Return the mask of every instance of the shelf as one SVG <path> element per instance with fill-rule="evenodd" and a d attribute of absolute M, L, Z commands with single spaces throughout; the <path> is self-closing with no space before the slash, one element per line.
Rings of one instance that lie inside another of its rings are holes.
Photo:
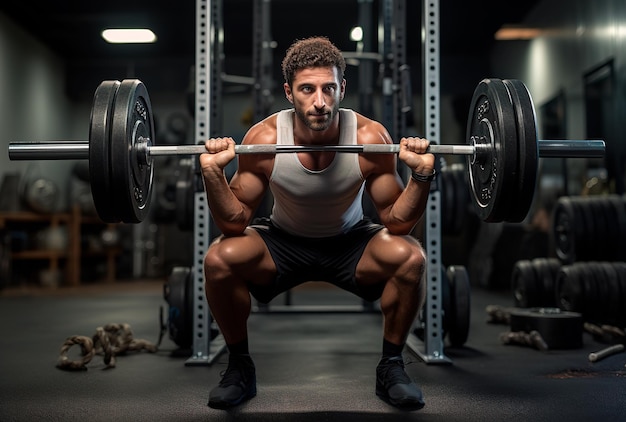
<path fill-rule="evenodd" d="M 114 224 L 105 223 L 96 217 L 82 215 L 79 207 L 74 207 L 71 213 L 47 214 L 42 214 L 31 212 L 6 212 L 0 213 L 0 229 L 11 228 L 22 230 L 30 236 L 35 235 L 45 225 L 54 228 L 61 226 L 66 226 L 67 232 L 67 250 L 35 249 L 22 250 L 10 253 L 13 260 L 37 260 L 48 261 L 48 268 L 57 270 L 63 262 L 65 270 L 65 278 L 68 285 L 75 286 L 81 284 L 81 266 L 83 257 L 92 259 L 96 258 L 106 260 L 106 273 L 105 278 L 107 282 L 114 282 L 116 274 L 116 257 L 122 252 L 121 248 L 109 248 L 101 250 L 85 251 L 81 248 L 81 236 L 84 226 L 114 226 Z"/>
<path fill-rule="evenodd" d="M 65 251 L 43 250 L 24 250 L 26 251 L 15 252 L 11 253 L 11 259 L 23 259 L 25 260 L 30 259 L 54 259 L 67 258 L 69 252 Z"/>

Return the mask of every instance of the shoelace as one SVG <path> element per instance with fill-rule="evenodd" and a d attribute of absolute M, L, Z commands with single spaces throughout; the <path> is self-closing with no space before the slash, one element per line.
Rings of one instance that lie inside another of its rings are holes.
<path fill-rule="evenodd" d="M 220 382 L 220 386 L 225 386 L 238 385 L 242 383 L 246 384 L 248 377 L 245 369 L 242 364 L 237 365 L 229 364 L 226 370 L 223 371 L 219 374 L 222 378 Z"/>
<path fill-rule="evenodd" d="M 404 370 L 404 363 L 401 357 L 396 358 L 389 358 L 383 366 L 383 376 L 384 382 L 388 385 L 394 385 L 400 383 L 406 384 L 411 383 L 411 379 L 408 376 Z"/>

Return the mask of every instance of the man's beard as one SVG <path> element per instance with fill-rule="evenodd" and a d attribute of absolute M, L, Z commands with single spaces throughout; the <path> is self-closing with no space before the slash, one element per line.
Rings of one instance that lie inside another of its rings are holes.
<path fill-rule="evenodd" d="M 337 104 L 333 108 L 324 110 L 325 115 L 309 115 L 304 111 L 296 107 L 295 110 L 296 114 L 300 120 L 304 123 L 306 127 L 314 131 L 323 131 L 329 128 L 338 112 L 339 108 Z M 324 120 L 320 120 L 321 117 Z"/>

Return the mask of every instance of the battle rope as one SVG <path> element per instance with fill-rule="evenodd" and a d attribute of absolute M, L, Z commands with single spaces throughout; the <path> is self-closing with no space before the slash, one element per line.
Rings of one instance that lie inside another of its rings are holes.
<path fill-rule="evenodd" d="M 61 347 L 60 356 L 56 365 L 59 369 L 68 370 L 87 370 L 86 366 L 96 354 L 104 356 L 104 363 L 109 368 L 115 367 L 116 362 L 115 357 L 130 351 L 140 351 L 145 350 L 151 353 L 158 351 L 158 346 L 146 340 L 133 338 L 132 330 L 129 324 L 108 324 L 103 327 L 97 327 L 96 332 L 93 337 L 79 336 L 68 337 Z M 75 345 L 80 345 L 81 349 L 81 359 L 77 360 L 71 360 L 68 356 L 68 351 Z"/>

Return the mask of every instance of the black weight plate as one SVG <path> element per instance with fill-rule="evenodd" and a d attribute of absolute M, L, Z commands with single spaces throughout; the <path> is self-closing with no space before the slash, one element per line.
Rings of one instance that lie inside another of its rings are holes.
<path fill-rule="evenodd" d="M 593 197 L 595 198 L 589 198 L 589 204 L 594 218 L 595 228 L 594 232 L 592 234 L 593 240 L 593 244 L 595 247 L 595 255 L 594 260 L 602 260 L 606 259 L 613 260 L 614 249 L 611 244 L 611 230 L 609 226 L 608 218 L 605 211 L 606 207 L 606 200 L 603 198 Z"/>
<path fill-rule="evenodd" d="M 593 274 L 595 280 L 597 293 L 597 301 L 596 308 L 598 321 L 602 323 L 609 323 L 612 317 L 611 298 L 611 293 L 608 279 L 601 262 L 588 262 L 589 267 Z"/>
<path fill-rule="evenodd" d="M 535 278 L 535 274 L 530 260 L 519 260 L 514 265 L 512 272 L 511 287 L 514 300 L 514 306 L 522 308 L 528 308 L 538 306 L 540 294 Z"/>
<path fill-rule="evenodd" d="M 89 176 L 92 196 L 96 210 L 101 220 L 110 223 L 115 223 L 121 221 L 117 218 L 113 195 L 113 188 L 111 184 L 110 157 L 110 134 L 113 116 L 113 105 L 120 85 L 120 81 L 103 81 L 98 87 L 95 92 L 92 105 L 89 130 Z"/>
<path fill-rule="evenodd" d="M 195 194 L 194 173 L 191 160 L 182 160 L 179 162 L 178 179 L 176 183 L 176 217 L 177 225 L 180 230 L 187 231 L 192 230 L 194 223 L 194 206 Z"/>
<path fill-rule="evenodd" d="M 455 163 L 450 166 L 450 170 L 454 176 L 455 190 L 455 226 L 457 234 L 461 233 L 465 227 L 468 217 L 469 192 L 468 190 L 465 166 L 459 163 Z"/>
<path fill-rule="evenodd" d="M 127 223 L 137 223 L 142 221 L 148 213 L 152 190 L 153 172 L 153 166 L 150 160 L 141 160 L 137 148 L 140 138 L 148 139 L 148 145 L 153 145 L 155 140 L 155 134 L 150 101 L 145 87 L 141 81 L 134 79 L 128 79 L 121 82 L 114 106 L 114 114 L 111 133 L 111 165 L 112 185 L 114 189 L 116 208 L 120 220 Z"/>
<path fill-rule="evenodd" d="M 556 258 L 547 258 L 547 262 L 546 264 L 549 270 L 550 275 L 553 284 L 552 289 L 549 293 L 551 296 L 550 303 L 552 303 L 554 307 L 559 307 L 559 293 L 557 289 L 557 275 L 561 268 L 561 262 Z"/>
<path fill-rule="evenodd" d="M 536 187 L 538 164 L 538 147 L 535 109 L 529 92 L 526 86 L 520 80 L 502 80 L 509 92 L 514 107 L 518 144 L 518 159 L 517 190 L 515 195 L 513 195 L 506 221 L 511 222 L 520 222 L 524 220 L 531 207 Z"/>
<path fill-rule="evenodd" d="M 598 287 L 591 263 L 585 263 L 575 263 L 574 265 L 579 268 L 584 288 L 584 307 L 582 313 L 586 321 L 595 322 L 599 322 L 598 316 L 600 311 L 599 308 L 599 294 Z"/>
<path fill-rule="evenodd" d="M 594 240 L 594 235 L 596 228 L 596 222 L 590 204 L 590 199 L 586 197 L 577 197 L 574 201 L 575 206 L 577 206 L 581 220 L 577 227 L 581 229 L 581 236 L 582 242 L 578 242 L 578 247 L 579 245 L 577 256 L 579 261 L 583 260 L 587 261 L 595 259 L 597 255 L 596 250 L 599 249 L 599 245 Z"/>
<path fill-rule="evenodd" d="M 455 208 L 454 204 L 455 200 L 455 191 L 453 177 L 447 165 L 441 171 L 441 189 L 442 193 L 441 197 L 442 201 L 441 211 L 442 225 L 442 235 L 452 235 L 456 234 L 454 224 L 455 226 Z"/>
<path fill-rule="evenodd" d="M 168 282 L 164 286 L 164 299 L 169 304 L 168 315 L 168 329 L 170 339 L 181 348 L 186 349 L 191 348 L 193 341 L 193 293 L 190 267 L 174 267 L 170 275 Z"/>
<path fill-rule="evenodd" d="M 556 307 L 555 290 L 555 275 L 551 261 L 549 258 L 536 258 L 531 261 L 537 277 L 536 281 L 540 292 L 540 302 L 538 306 L 547 307 Z"/>
<path fill-rule="evenodd" d="M 626 326 L 626 263 L 622 262 L 615 262 L 611 264 L 617 273 L 620 286 L 621 295 L 620 300 L 620 311 L 618 314 L 617 318 L 621 326 Z"/>
<path fill-rule="evenodd" d="M 618 273 L 612 264 L 608 262 L 598 262 L 599 270 L 603 272 L 606 285 L 605 286 L 605 293 L 608 297 L 606 304 L 606 311 L 608 316 L 607 323 L 614 325 L 620 324 L 619 317 L 621 304 L 620 301 L 622 295 L 620 281 L 619 283 Z"/>
<path fill-rule="evenodd" d="M 576 246 L 577 240 L 576 235 L 577 225 L 576 213 L 570 197 L 560 197 L 553 211 L 552 234 L 552 239 L 557 257 L 563 262 L 569 264 L 575 262 L 576 258 Z"/>
<path fill-rule="evenodd" d="M 448 330 L 447 335 L 449 343 L 453 347 L 460 347 L 464 345 L 468 338 L 470 326 L 471 303 L 470 292 L 470 283 L 468 273 L 464 266 L 449 266 L 446 272 L 447 277 L 450 284 L 450 316 L 448 320 Z"/>
<path fill-rule="evenodd" d="M 610 219 L 613 223 L 613 229 L 612 231 L 616 237 L 615 245 L 615 253 L 618 258 L 617 261 L 626 261 L 626 242 L 622 241 L 626 238 L 626 206 L 623 199 L 618 195 L 609 195 L 606 200 L 610 203 L 611 217 Z"/>
<path fill-rule="evenodd" d="M 618 195 L 606 195 L 598 199 L 598 208 L 601 210 L 604 221 L 603 228 L 605 232 L 605 237 L 599 239 L 602 244 L 605 255 L 600 259 L 606 261 L 618 261 L 622 259 L 620 256 L 620 250 L 623 238 L 622 236 L 619 219 L 615 214 L 613 205 L 610 198 L 611 196 L 616 197 Z M 621 217 L 623 220 L 624 216 Z"/>
<path fill-rule="evenodd" d="M 581 313 L 562 311 L 558 308 L 533 308 L 529 309 L 512 309 L 510 316 L 511 331 L 516 332 L 525 332 L 538 331 L 547 345 L 549 349 L 572 349 L 582 347 L 583 319 Z"/>
<path fill-rule="evenodd" d="M 573 266 L 564 266 L 559 271 L 556 279 L 557 281 L 556 288 L 558 292 L 558 307 L 565 311 L 578 312 L 580 313 L 584 307 L 584 288 L 580 279 L 579 270 Z"/>
<path fill-rule="evenodd" d="M 473 94 L 467 126 L 466 142 L 477 147 L 476 158 L 468 157 L 469 178 L 472 201 L 480 218 L 485 221 L 492 222 L 506 221 L 508 216 L 510 203 L 517 190 L 518 153 L 517 148 L 517 133 L 514 109 L 507 90 L 502 81 L 498 79 L 484 79 L 479 83 Z"/>

